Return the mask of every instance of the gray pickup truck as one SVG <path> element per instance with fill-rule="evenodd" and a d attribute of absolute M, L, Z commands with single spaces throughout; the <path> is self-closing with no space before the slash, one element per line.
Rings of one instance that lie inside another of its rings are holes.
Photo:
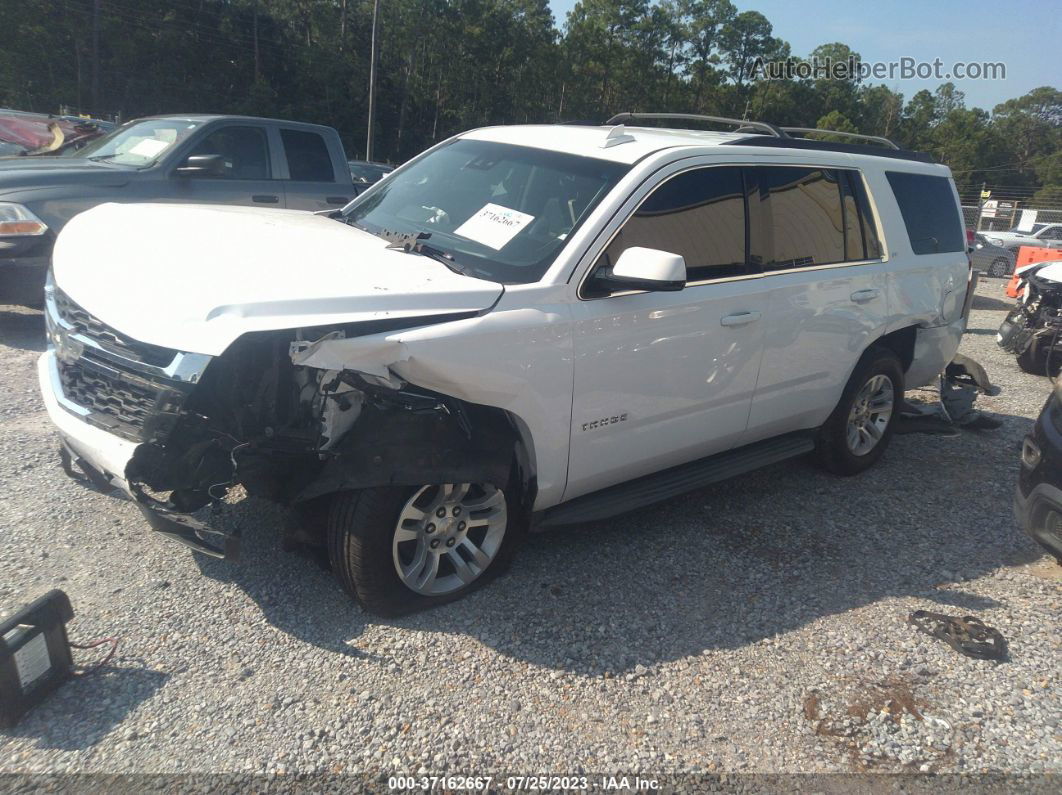
<path fill-rule="evenodd" d="M 68 220 L 78 213 L 104 202 L 142 202 L 147 201 L 232 204 L 317 211 L 341 208 L 357 194 L 338 133 L 332 128 L 301 123 L 239 116 L 177 115 L 136 119 L 68 156 L 0 158 L 0 303 L 39 304 L 55 237 Z"/>

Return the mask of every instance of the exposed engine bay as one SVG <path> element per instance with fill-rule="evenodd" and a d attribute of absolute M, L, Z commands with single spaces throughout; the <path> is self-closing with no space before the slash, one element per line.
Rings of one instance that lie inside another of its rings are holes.
<path fill-rule="evenodd" d="M 521 436 L 510 415 L 500 408 L 476 404 L 413 385 L 392 372 L 387 364 L 408 358 L 401 343 L 388 338 L 389 333 L 461 316 L 409 318 L 341 326 L 245 334 L 188 379 L 167 378 L 181 354 L 123 338 L 55 290 L 48 325 L 66 395 L 75 396 L 88 422 L 138 444 L 124 472 L 127 486 L 154 528 L 211 555 L 234 557 L 239 543 L 188 514 L 220 501 L 238 484 L 249 494 L 296 506 L 342 491 L 384 485 L 421 486 L 426 483 L 489 482 L 503 487 L 518 486 L 529 506 L 534 497 L 534 479 Z M 76 465 L 95 486 L 109 487 L 106 477 L 66 448 L 63 465 Z M 343 367 L 350 360 L 358 369 Z"/>
<path fill-rule="evenodd" d="M 1022 369 L 1033 374 L 1055 376 L 1062 365 L 1062 263 L 1054 262 L 1032 266 L 1020 272 L 1020 295 L 1017 306 L 1009 313 L 999 328 L 996 341 L 1006 351 L 1015 354 Z"/>

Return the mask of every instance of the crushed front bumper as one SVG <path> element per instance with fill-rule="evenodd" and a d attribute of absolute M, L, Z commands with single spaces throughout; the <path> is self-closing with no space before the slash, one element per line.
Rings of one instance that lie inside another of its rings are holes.
<path fill-rule="evenodd" d="M 58 430 L 61 443 L 60 456 L 65 471 L 73 478 L 100 491 L 117 489 L 135 501 L 153 530 L 182 543 L 197 551 L 218 558 L 239 559 L 239 535 L 211 528 L 191 515 L 177 512 L 166 504 L 150 496 L 138 484 L 127 481 L 126 468 L 140 444 L 120 437 L 85 421 L 88 410 L 66 399 L 63 394 L 54 352 L 49 350 L 38 360 L 38 375 L 41 392 L 49 418 Z"/>

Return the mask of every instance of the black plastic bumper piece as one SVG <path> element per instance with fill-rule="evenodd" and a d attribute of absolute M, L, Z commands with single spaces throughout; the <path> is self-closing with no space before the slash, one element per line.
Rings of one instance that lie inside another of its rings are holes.
<path fill-rule="evenodd" d="M 217 558 L 235 561 L 239 559 L 240 547 L 240 536 L 235 533 L 228 533 L 212 528 L 190 515 L 177 512 L 163 503 L 148 496 L 136 484 L 131 484 L 133 496 L 152 529 L 185 545 L 200 553 Z"/>
<path fill-rule="evenodd" d="M 173 539 L 201 553 L 212 557 L 234 561 L 239 559 L 240 538 L 238 533 L 229 533 L 212 528 L 189 514 L 181 513 L 164 503 L 151 497 L 136 483 L 129 484 L 130 494 L 154 531 Z M 60 452 L 63 469 L 70 477 L 105 494 L 115 488 L 108 477 L 83 459 L 63 441 Z"/>

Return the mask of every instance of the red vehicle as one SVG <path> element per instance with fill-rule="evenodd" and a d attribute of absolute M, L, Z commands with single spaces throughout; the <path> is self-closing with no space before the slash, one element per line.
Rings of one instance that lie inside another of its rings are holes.
<path fill-rule="evenodd" d="M 0 109 L 0 156 L 25 155 L 51 155 L 60 154 L 71 149 L 76 149 L 114 129 L 115 125 L 107 121 L 70 116 L 55 116 Z"/>

